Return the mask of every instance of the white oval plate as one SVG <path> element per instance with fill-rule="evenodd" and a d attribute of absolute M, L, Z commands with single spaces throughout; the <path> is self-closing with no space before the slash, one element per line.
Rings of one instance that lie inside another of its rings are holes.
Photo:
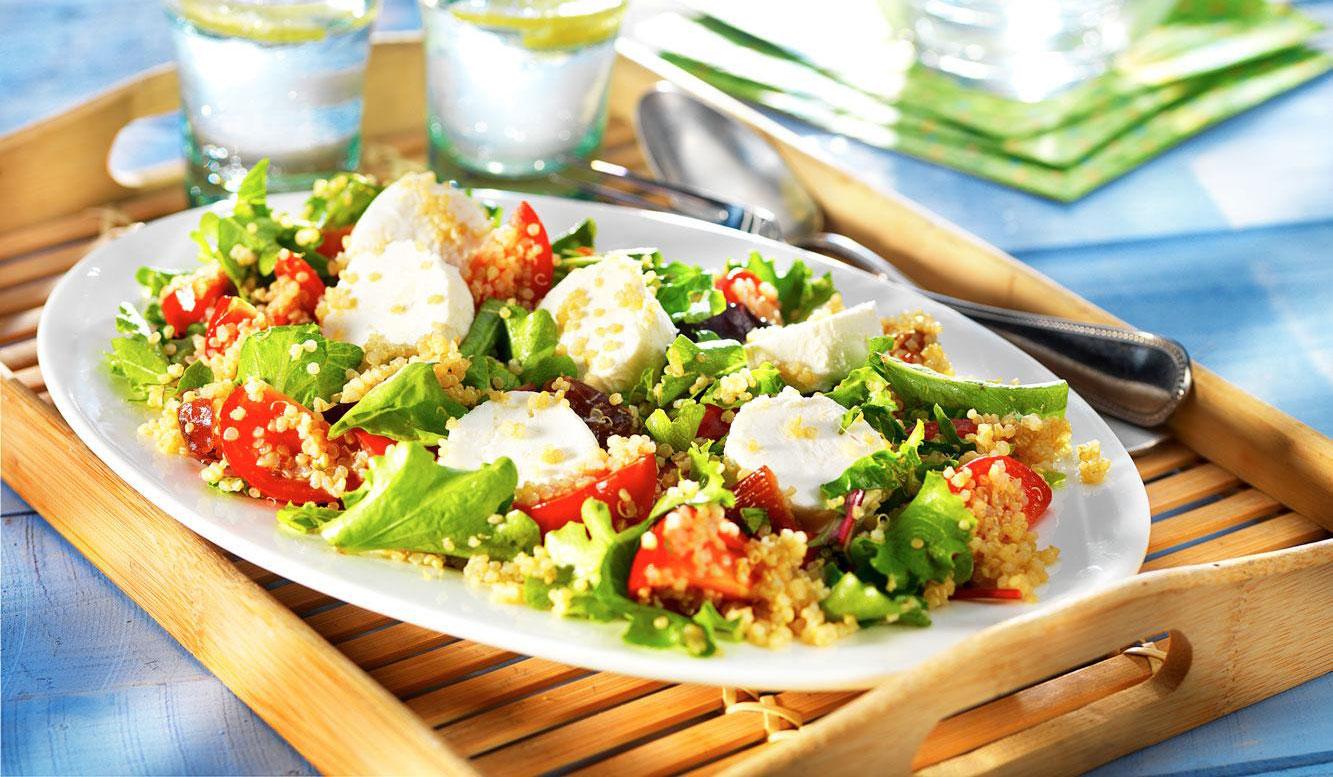
<path fill-rule="evenodd" d="M 776 651 L 723 642 L 719 654 L 707 659 L 628 645 L 620 639 L 624 626 L 558 618 L 549 613 L 491 601 L 486 591 L 469 588 L 458 573 L 426 574 L 420 568 L 376 558 L 340 555 L 315 537 L 295 537 L 278 530 L 272 505 L 217 493 L 204 485 L 194 461 L 160 454 L 136 432 L 147 411 L 123 400 L 112 388 L 101 364 L 120 301 L 142 299 L 132 273 L 143 264 L 182 268 L 194 266 L 196 250 L 186 235 L 197 225 L 200 210 L 171 215 L 98 248 L 73 268 L 51 294 L 39 326 L 39 357 L 52 398 L 74 430 L 101 459 L 152 502 L 207 539 L 279 575 L 352 604 L 431 629 L 520 653 L 594 669 L 672 681 L 773 689 L 865 688 L 887 674 L 911 667 L 988 626 L 1046 609 L 1136 573 L 1146 551 L 1150 519 L 1146 494 L 1130 457 L 1096 413 L 1071 392 L 1068 412 L 1077 442 L 1098 438 L 1113 467 L 1104 485 L 1087 488 L 1074 477 L 1056 495 L 1050 514 L 1039 527 L 1040 541 L 1058 546 L 1062 554 L 1036 604 L 957 602 L 934 612 L 931 628 L 874 627 L 823 649 L 796 644 Z M 784 264 L 798 258 L 831 271 L 848 304 L 874 300 L 883 315 L 921 307 L 944 324 L 943 343 L 959 374 L 1027 381 L 1051 380 L 1052 373 L 999 337 L 918 294 L 793 247 L 678 216 L 556 198 L 527 196 L 554 234 L 591 215 L 597 221 L 599 249 L 658 246 L 668 258 L 717 268 L 756 249 Z M 478 196 L 512 207 L 520 197 L 504 192 L 478 192 Z M 297 211 L 305 195 L 274 196 L 275 207 Z"/>

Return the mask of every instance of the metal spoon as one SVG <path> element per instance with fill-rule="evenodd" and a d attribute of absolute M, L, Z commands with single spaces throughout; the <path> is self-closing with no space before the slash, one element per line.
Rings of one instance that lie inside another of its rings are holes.
<path fill-rule="evenodd" d="M 658 177 L 772 213 L 785 240 L 805 248 L 839 256 L 859 268 L 905 285 L 915 285 L 884 258 L 846 236 L 822 232 L 823 219 L 819 208 L 774 148 L 746 125 L 681 92 L 665 88 L 645 94 L 637 107 L 636 130 L 649 162 Z M 1104 413 L 1145 427 L 1164 422 L 1188 392 L 1191 384 L 1189 357 L 1180 343 L 1150 333 L 1080 322 L 984 305 L 918 288 L 920 292 L 993 329 L 1066 379 L 1088 402 Z M 1149 447 L 1163 435 L 1139 428 L 1125 441 L 1135 448 Z"/>

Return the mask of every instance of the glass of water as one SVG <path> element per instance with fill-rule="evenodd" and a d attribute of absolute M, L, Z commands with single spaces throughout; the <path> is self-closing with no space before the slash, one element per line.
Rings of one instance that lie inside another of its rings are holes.
<path fill-rule="evenodd" d="M 420 0 L 425 30 L 428 94 L 428 126 L 432 167 L 443 176 L 458 168 L 490 177 L 518 178 L 552 173 L 571 156 L 584 156 L 599 145 L 606 120 L 606 100 L 616 38 L 625 9 L 625 0 Z"/>
<path fill-rule="evenodd" d="M 1108 70 L 1115 56 L 1140 34 L 1161 20 L 1177 0 L 881 0 L 892 26 L 915 44 L 920 63 L 951 75 L 967 84 L 1028 103 L 1042 100 Z"/>
<path fill-rule="evenodd" d="M 187 163 L 186 186 L 191 204 L 203 204 L 231 196 L 249 168 L 262 158 L 269 158 L 269 191 L 301 190 L 336 171 L 354 169 L 359 161 L 363 82 L 370 42 L 370 28 L 380 0 L 163 0 L 173 25 L 181 92 L 183 145 Z"/>

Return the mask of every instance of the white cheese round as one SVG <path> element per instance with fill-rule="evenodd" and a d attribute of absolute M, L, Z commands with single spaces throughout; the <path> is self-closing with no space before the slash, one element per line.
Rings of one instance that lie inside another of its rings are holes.
<path fill-rule="evenodd" d="M 390 344 L 414 346 L 422 336 L 437 332 L 453 339 L 460 339 L 467 333 L 474 316 L 473 300 L 458 268 L 444 263 L 433 253 L 410 241 L 398 241 L 388 245 L 383 252 L 355 254 L 341 273 L 339 283 L 326 292 L 321 323 L 324 335 L 364 347 L 375 334 Z"/>
<path fill-rule="evenodd" d="M 839 428 L 846 409 L 823 394 L 805 397 L 789 386 L 776 396 L 761 396 L 743 405 L 732 422 L 724 449 L 724 457 L 746 471 L 768 466 L 796 509 L 815 510 L 825 507 L 819 486 L 837 478 L 856 460 L 888 446 L 886 440 L 860 417 L 844 431 Z"/>
<path fill-rule="evenodd" d="M 592 431 L 564 400 L 553 402 L 551 395 L 525 391 L 513 391 L 479 405 L 459 419 L 441 446 L 440 460 L 445 466 L 469 470 L 502 457 L 511 458 L 517 470 L 519 487 L 555 485 L 604 466 L 604 456 Z"/>
<path fill-rule="evenodd" d="M 645 281 L 640 262 L 624 255 L 610 255 L 595 264 L 574 270 L 550 291 L 539 306 L 552 314 L 559 330 L 559 341 L 578 368 L 581 379 L 598 390 L 609 393 L 624 391 L 632 387 L 644 371 L 664 362 L 666 349 L 677 335 L 675 326 Z"/>
<path fill-rule="evenodd" d="M 773 363 L 788 384 L 805 392 L 828 390 L 853 369 L 863 364 L 868 354 L 867 339 L 883 334 L 881 322 L 872 303 L 865 303 L 818 319 L 779 327 L 765 327 L 751 330 L 745 348 L 749 365 L 755 368 L 766 361 Z"/>
<path fill-rule="evenodd" d="M 404 176 L 389 186 L 375 198 L 358 221 L 346 241 L 346 250 L 348 254 L 381 253 L 390 243 L 401 240 L 413 240 L 448 263 L 461 268 L 477 249 L 491 225 L 484 210 L 465 193 L 447 184 L 437 183 L 432 173 L 418 173 Z"/>

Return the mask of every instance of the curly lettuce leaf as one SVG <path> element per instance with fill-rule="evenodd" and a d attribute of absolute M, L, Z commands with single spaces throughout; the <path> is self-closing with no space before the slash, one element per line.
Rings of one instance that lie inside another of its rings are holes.
<path fill-rule="evenodd" d="M 950 490 L 941 473 L 932 471 L 927 474 L 919 491 L 902 512 L 890 520 L 882 543 L 875 543 L 863 534 L 853 543 L 870 543 L 862 552 L 873 549 L 873 555 L 867 555 L 869 565 L 885 579 L 884 589 L 889 593 L 920 593 L 928 582 L 944 582 L 951 579 L 959 586 L 972 578 L 973 560 L 969 544 L 977 522 L 962 500 Z"/>
<path fill-rule="evenodd" d="M 413 363 L 405 366 L 388 379 L 374 387 L 330 428 L 329 437 L 338 437 L 356 428 L 399 441 L 419 442 L 428 445 L 435 445 L 448 436 L 447 421 L 466 414 L 466 408 L 448 395 L 440 385 L 432 363 Z"/>
<path fill-rule="evenodd" d="M 751 394 L 751 398 L 761 396 L 775 396 L 787 385 L 776 367 L 771 362 L 764 362 L 757 366 L 750 368 L 748 374 L 750 385 L 747 390 Z M 700 398 L 701 402 L 729 409 L 736 409 L 749 400 L 732 399 L 722 400 L 719 382 L 713 381 Z"/>
<path fill-rule="evenodd" d="M 240 346 L 236 379 L 241 382 L 249 378 L 258 378 L 304 406 L 310 407 L 315 397 L 327 401 L 345 385 L 348 371 L 359 367 L 363 356 L 363 350 L 356 345 L 325 339 L 316 323 L 273 327 L 248 335 Z M 305 342 L 313 342 L 314 350 L 305 350 Z"/>
<path fill-rule="evenodd" d="M 850 411 L 854 410 L 873 428 L 887 439 L 896 442 L 904 439 L 906 435 L 901 423 L 892 414 L 898 409 L 890 391 L 888 381 L 869 365 L 864 365 L 853 370 L 826 395 Z"/>
<path fill-rule="evenodd" d="M 679 406 L 672 409 L 670 413 L 661 408 L 657 409 L 645 419 L 644 425 L 649 434 L 656 442 L 665 444 L 677 451 L 686 450 L 693 442 L 706 411 L 705 405 L 686 399 Z"/>
<path fill-rule="evenodd" d="M 699 322 L 722 313 L 726 307 L 726 301 L 721 291 L 715 288 L 712 273 L 695 266 L 677 262 L 663 265 L 660 254 L 656 254 L 655 271 L 659 279 L 656 297 L 676 324 Z"/>
<path fill-rule="evenodd" d="M 665 406 L 683 397 L 691 397 L 699 395 L 717 378 L 744 368 L 747 364 L 743 346 L 735 340 L 716 340 L 697 343 L 681 334 L 667 348 L 667 362 L 661 373 L 660 380 L 651 392 L 651 398 L 658 406 Z"/>
<path fill-rule="evenodd" d="M 391 447 L 383 456 L 372 458 L 365 483 L 355 494 L 349 507 L 334 519 L 322 524 L 319 533 L 329 544 L 347 551 L 402 550 L 445 554 L 460 557 L 484 554 L 497 559 L 508 559 L 537 545 L 541 532 L 533 520 L 519 511 L 508 511 L 498 525 L 490 522 L 491 516 L 502 513 L 514 497 L 518 471 L 510 460 L 502 457 L 475 470 L 456 470 L 437 464 L 433 455 L 420 443 L 402 443 Z M 306 514 L 305 518 L 323 517 Z"/>
<path fill-rule="evenodd" d="M 817 278 L 803 261 L 796 260 L 785 274 L 779 274 L 773 261 L 753 251 L 744 265 L 729 262 L 729 266 L 741 266 L 753 273 L 762 281 L 770 283 L 777 291 L 783 323 L 789 324 L 804 321 L 817 308 L 829 300 L 835 292 L 831 272 Z"/>
<path fill-rule="evenodd" d="M 924 437 L 924 426 L 919 421 L 911 435 L 894 449 L 881 450 L 858 459 L 836 479 L 821 485 L 821 494 L 827 499 L 842 496 L 854 490 L 881 490 L 885 492 L 883 502 L 888 505 L 896 504 L 915 493 L 921 481 L 923 463 L 918 449 Z"/>
<path fill-rule="evenodd" d="M 947 376 L 920 365 L 909 364 L 872 351 L 870 363 L 885 379 L 907 408 L 928 409 L 937 404 L 949 417 L 962 417 L 970 409 L 1001 416 L 1034 414 L 1044 417 L 1064 417 L 1068 397 L 1068 384 L 1062 380 L 1026 385 L 1009 385 Z"/>
<path fill-rule="evenodd" d="M 650 519 L 654 519 L 680 506 L 691 505 L 719 504 L 727 508 L 735 506 L 735 494 L 725 486 L 724 465 L 720 459 L 711 455 L 706 447 L 694 444 L 689 447 L 688 456 L 691 463 L 690 480 L 682 480 L 679 484 L 668 489 L 657 501 L 650 513 Z"/>

